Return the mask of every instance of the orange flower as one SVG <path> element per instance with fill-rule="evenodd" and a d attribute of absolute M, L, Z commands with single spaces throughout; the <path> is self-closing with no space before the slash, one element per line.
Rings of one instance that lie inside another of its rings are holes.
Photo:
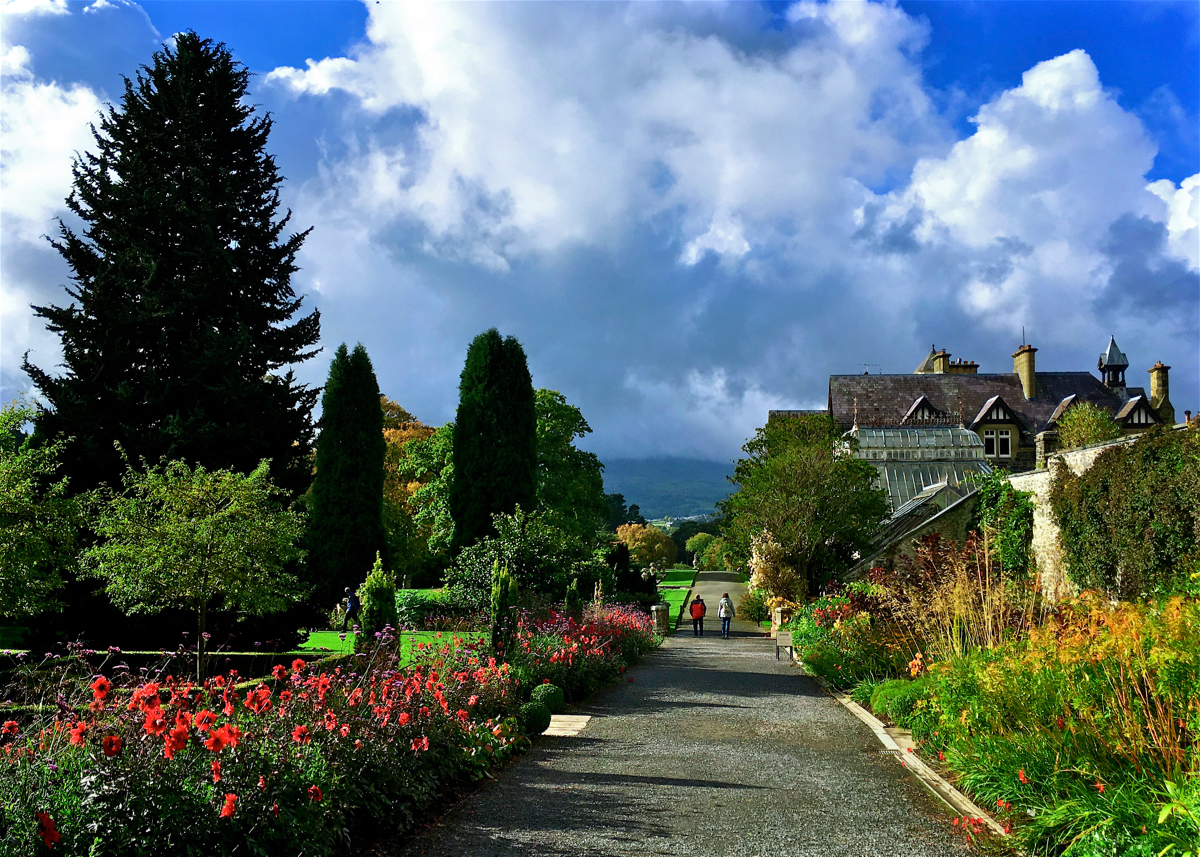
<path fill-rule="evenodd" d="M 1100 794 L 1103 794 L 1105 790 L 1104 784 L 1098 779 L 1095 784 L 1095 786 Z"/>
<path fill-rule="evenodd" d="M 3 723 L 2 731 L 4 735 L 16 735 L 19 730 L 19 724 L 15 721 L 10 720 Z"/>
<path fill-rule="evenodd" d="M 236 807 L 237 795 L 232 793 L 225 794 L 225 801 L 220 813 L 220 817 L 223 818 L 228 817 L 233 815 Z"/>
<path fill-rule="evenodd" d="M 1028 779 L 1023 769 L 1020 769 L 1018 773 L 1018 778 L 1020 783 L 1024 784 L 1028 784 Z"/>
<path fill-rule="evenodd" d="M 85 744 L 85 734 L 87 730 L 87 724 L 82 721 L 78 721 L 71 727 L 70 732 L 69 743 L 74 746 L 81 746 Z"/>
<path fill-rule="evenodd" d="M 105 756 L 110 758 L 119 754 L 123 747 L 123 741 L 120 736 L 110 735 L 103 738 L 101 744 L 102 750 Z"/>

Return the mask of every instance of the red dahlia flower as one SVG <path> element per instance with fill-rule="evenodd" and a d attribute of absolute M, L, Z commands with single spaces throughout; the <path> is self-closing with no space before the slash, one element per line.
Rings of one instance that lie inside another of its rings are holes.
<path fill-rule="evenodd" d="M 82 721 L 78 721 L 71 727 L 70 732 L 69 743 L 74 746 L 81 746 L 85 744 L 85 734 L 87 730 L 87 724 Z"/>
<path fill-rule="evenodd" d="M 207 710 L 202 710 L 195 715 L 194 720 L 194 724 L 197 729 L 201 731 L 206 731 L 217 721 L 217 716 L 214 712 Z"/>
<path fill-rule="evenodd" d="M 189 730 L 185 727 L 177 726 L 170 730 L 165 740 L 164 753 L 164 757 L 168 759 L 172 759 L 175 752 L 186 748 L 189 736 Z"/>
<path fill-rule="evenodd" d="M 275 679 L 280 680 L 286 679 L 288 672 L 286 668 L 281 664 L 274 667 L 272 673 Z"/>
<path fill-rule="evenodd" d="M 4 722 L 2 729 L 4 735 L 16 735 L 19 730 L 19 724 L 15 721 L 10 720 Z"/>
<path fill-rule="evenodd" d="M 123 747 L 123 741 L 120 736 L 110 735 L 103 738 L 101 744 L 102 750 L 105 756 L 110 758 L 119 754 Z"/>
<path fill-rule="evenodd" d="M 321 801 L 323 797 L 321 789 L 316 785 L 311 785 L 308 790 L 308 794 L 312 802 L 316 803 Z"/>
<path fill-rule="evenodd" d="M 306 744 L 312 740 L 306 725 L 301 724 L 301 725 L 296 726 L 292 733 L 292 738 L 295 743 Z"/>
<path fill-rule="evenodd" d="M 56 829 L 54 820 L 46 813 L 39 811 L 36 815 L 38 822 L 38 834 L 48 849 L 52 849 L 54 844 L 61 840 L 62 836 Z"/>
<path fill-rule="evenodd" d="M 237 798 L 236 794 L 229 793 L 225 795 L 225 801 L 220 813 L 221 818 L 232 816 L 235 811 Z"/>
<path fill-rule="evenodd" d="M 292 665 L 292 669 L 297 672 L 298 672 L 304 669 L 306 665 L 304 660 L 298 658 L 293 661 Z"/>
<path fill-rule="evenodd" d="M 216 783 L 220 782 L 221 778 L 221 765 L 219 761 L 214 758 L 211 763 L 213 782 Z"/>
<path fill-rule="evenodd" d="M 112 687 L 111 682 L 103 676 L 99 676 L 91 683 L 90 687 L 93 693 L 94 700 L 98 701 L 106 698 Z"/>

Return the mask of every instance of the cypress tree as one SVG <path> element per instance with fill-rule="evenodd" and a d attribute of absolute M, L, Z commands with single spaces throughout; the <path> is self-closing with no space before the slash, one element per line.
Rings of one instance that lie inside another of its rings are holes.
<path fill-rule="evenodd" d="M 383 522 L 383 490 L 385 445 L 379 388 L 369 356 L 360 343 L 350 353 L 344 343 L 336 350 L 322 398 L 322 414 L 316 446 L 316 470 L 309 504 L 308 561 L 309 577 L 318 604 L 333 604 L 347 586 L 353 590 L 367 577 L 377 553 L 382 555 L 384 566 L 389 566 Z"/>
<path fill-rule="evenodd" d="M 536 508 L 537 474 L 537 451 L 535 395 L 524 351 L 515 337 L 502 337 L 494 327 L 476 337 L 470 345 L 460 381 L 460 400 L 453 432 L 453 475 L 449 495 L 450 512 L 455 524 L 454 547 L 459 550 L 493 533 L 492 514 L 513 512 L 517 505 L 530 512 Z"/>
<path fill-rule="evenodd" d="M 317 311 L 293 320 L 302 305 L 289 283 L 307 231 L 283 237 L 291 212 L 278 216 L 280 176 L 265 147 L 273 122 L 244 103 L 250 73 L 224 47 L 188 31 L 158 53 L 125 86 L 120 106 L 110 106 L 93 129 L 96 149 L 75 159 L 73 189 L 66 203 L 85 225 L 81 236 L 60 221 L 58 239 L 50 242 L 71 267 L 70 305 L 33 308 L 62 339 L 65 373 L 55 377 L 25 361 L 24 367 L 51 406 L 38 417 L 38 434 L 68 439 L 62 466 L 75 491 L 119 482 L 124 467 L 113 443 L 119 441 L 133 462 L 183 458 L 192 464 L 250 472 L 262 458 L 271 458 L 273 481 L 294 492 L 304 492 L 311 475 L 312 411 L 317 394 L 280 369 L 312 357 L 320 331 Z"/>

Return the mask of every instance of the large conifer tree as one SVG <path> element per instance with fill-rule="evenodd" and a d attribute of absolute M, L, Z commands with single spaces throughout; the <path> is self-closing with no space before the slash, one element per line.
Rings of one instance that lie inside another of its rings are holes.
<path fill-rule="evenodd" d="M 291 213 L 278 216 L 280 176 L 266 146 L 272 120 L 244 103 L 249 73 L 224 47 L 188 32 L 157 53 L 126 85 L 119 107 L 110 106 L 93 132 L 97 148 L 76 159 L 69 208 L 86 224 L 81 236 L 60 222 L 60 237 L 52 242 L 72 271 L 71 305 L 34 308 L 62 338 L 66 373 L 56 377 L 26 361 L 25 369 L 53 408 L 40 415 L 37 428 L 43 436 L 71 439 L 64 453 L 64 469 L 76 491 L 107 482 L 118 486 L 123 466 L 113 444 L 118 440 L 132 460 L 184 459 L 193 464 L 250 472 L 262 458 L 271 458 L 275 483 L 302 492 L 311 477 L 312 410 L 317 393 L 296 382 L 288 366 L 311 357 L 320 333 L 318 312 L 293 320 L 301 304 L 290 284 L 295 258 L 308 232 L 282 237 Z"/>
<path fill-rule="evenodd" d="M 360 343 L 350 353 L 344 343 L 335 352 L 322 399 L 321 429 L 316 444 L 316 471 L 309 505 L 308 562 L 310 580 L 318 604 L 333 604 L 346 586 L 356 589 L 370 573 L 377 551 L 388 561 L 383 516 L 383 494 L 385 443 L 383 432 L 383 413 L 378 385 L 369 356 Z"/>
<path fill-rule="evenodd" d="M 534 391 L 523 348 L 513 336 L 502 338 L 494 327 L 476 337 L 470 345 L 460 381 L 460 400 L 453 432 L 453 476 L 448 504 L 455 524 L 454 546 L 457 550 L 493 533 L 492 514 L 513 512 L 517 504 L 527 511 L 535 510 L 537 490 L 537 423 Z"/>

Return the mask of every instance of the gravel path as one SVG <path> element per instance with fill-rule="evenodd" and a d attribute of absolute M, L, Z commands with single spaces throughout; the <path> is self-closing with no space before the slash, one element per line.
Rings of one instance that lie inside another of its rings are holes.
<path fill-rule="evenodd" d="M 868 729 L 785 660 L 775 661 L 773 643 L 763 638 L 752 624 L 735 621 L 731 640 L 719 639 L 716 602 L 725 590 L 740 599 L 732 574 L 704 573 L 696 589 L 710 606 L 705 638 L 697 639 L 684 627 L 628 675 L 634 680 L 610 687 L 573 712 L 594 717 L 578 737 L 540 738 L 523 758 L 412 841 L 401 854 L 470 857 L 520 854 L 535 857 L 615 857 L 619 855 L 737 855 L 741 857 L 940 857 L 968 851 L 948 823 L 948 813 L 880 747 Z"/>

